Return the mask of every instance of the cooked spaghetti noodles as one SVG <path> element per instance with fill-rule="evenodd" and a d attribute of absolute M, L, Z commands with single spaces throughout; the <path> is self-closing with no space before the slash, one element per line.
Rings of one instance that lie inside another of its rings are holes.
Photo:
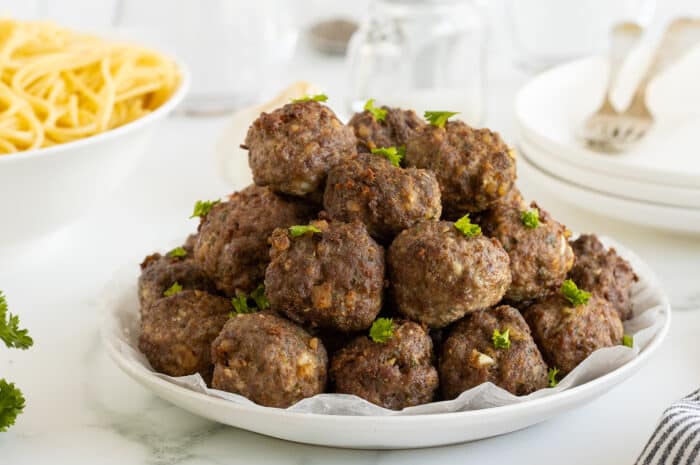
<path fill-rule="evenodd" d="M 125 124 L 141 117 L 157 108 L 169 99 L 180 83 L 180 75 L 174 62 L 153 51 L 134 44 L 112 42 L 89 35 L 74 32 L 46 22 L 29 22 L 0 19 L 0 155 L 51 146 L 91 136 Z"/>

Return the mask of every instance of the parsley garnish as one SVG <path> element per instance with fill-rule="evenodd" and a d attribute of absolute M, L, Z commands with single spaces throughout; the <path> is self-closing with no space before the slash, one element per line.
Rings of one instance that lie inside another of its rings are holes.
<path fill-rule="evenodd" d="M 270 303 L 265 294 L 265 288 L 263 284 L 261 284 L 249 295 L 254 300 L 256 307 L 260 310 L 264 310 L 270 307 Z"/>
<path fill-rule="evenodd" d="M 187 251 L 182 247 L 176 247 L 167 253 L 168 256 L 172 258 L 182 258 L 187 256 Z"/>
<path fill-rule="evenodd" d="M 313 101 L 320 102 L 324 102 L 328 100 L 328 99 L 327 95 L 323 94 L 317 94 L 312 96 L 306 95 L 300 98 L 294 99 L 291 100 L 292 103 L 297 103 Z"/>
<path fill-rule="evenodd" d="M 214 201 L 197 201 L 194 208 L 193 212 L 190 218 L 199 217 L 203 217 L 207 215 L 215 204 L 221 203 L 219 199 Z"/>
<path fill-rule="evenodd" d="M 558 382 L 556 378 L 557 378 L 557 376 L 560 371 L 558 368 L 554 367 L 549 369 L 548 373 L 549 387 L 553 388 L 557 386 Z"/>
<path fill-rule="evenodd" d="M 624 346 L 631 348 L 633 347 L 633 336 L 627 335 L 623 335 L 622 344 Z"/>
<path fill-rule="evenodd" d="M 33 340 L 28 334 L 28 330 L 19 328 L 19 317 L 8 312 L 8 307 L 6 299 L 1 290 L 0 292 L 0 338 L 8 348 L 15 348 L 24 350 L 33 345 Z"/>
<path fill-rule="evenodd" d="M 394 336 L 393 320 L 390 318 L 379 318 L 375 320 L 370 329 L 369 334 L 370 338 L 375 342 L 381 343 L 385 343 Z"/>
<path fill-rule="evenodd" d="M 251 308 L 248 304 L 248 297 L 243 293 L 237 293 L 236 297 L 234 297 L 230 300 L 234 308 L 234 310 L 230 314 L 230 316 L 241 314 L 246 314 L 253 313 L 257 310 L 255 308 Z"/>
<path fill-rule="evenodd" d="M 537 228 L 539 225 L 539 210 L 536 208 L 532 208 L 521 213 L 521 220 L 524 225 L 528 228 L 533 229 Z"/>
<path fill-rule="evenodd" d="M 459 114 L 459 112 L 437 111 L 424 111 L 424 117 L 431 125 L 436 127 L 443 128 L 450 117 Z"/>
<path fill-rule="evenodd" d="M 8 428 L 14 424 L 18 415 L 21 414 L 25 406 L 25 399 L 22 393 L 13 383 L 9 383 L 4 379 L 0 379 L 0 432 L 4 432 L 8 430 Z"/>
<path fill-rule="evenodd" d="M 509 349 L 511 344 L 509 336 L 509 329 L 507 329 L 501 333 L 498 329 L 494 329 L 492 337 L 493 344 L 496 349 Z"/>
<path fill-rule="evenodd" d="M 311 225 L 296 225 L 288 228 L 289 231 L 292 237 L 298 237 L 308 233 L 321 233 L 321 231 L 318 227 Z"/>
<path fill-rule="evenodd" d="M 165 297 L 169 297 L 174 295 L 182 291 L 183 289 L 181 285 L 177 282 L 174 282 L 172 286 L 165 291 L 164 290 L 163 296 Z"/>
<path fill-rule="evenodd" d="M 369 99 L 364 106 L 364 110 L 370 112 L 373 116 L 376 121 L 384 121 L 387 115 L 387 110 L 382 108 L 378 108 L 374 106 L 374 99 Z"/>
<path fill-rule="evenodd" d="M 563 283 L 560 289 L 560 291 L 565 298 L 574 306 L 585 305 L 591 297 L 591 293 L 585 291 L 578 288 L 576 284 L 570 279 L 566 279 Z"/>
<path fill-rule="evenodd" d="M 455 228 L 461 232 L 468 237 L 472 237 L 481 234 L 481 229 L 479 225 L 471 223 L 468 213 L 454 223 Z"/>
<path fill-rule="evenodd" d="M 404 146 L 396 147 L 374 148 L 370 150 L 372 154 L 380 155 L 386 157 L 394 166 L 399 167 L 405 155 L 406 151 L 405 145 Z"/>

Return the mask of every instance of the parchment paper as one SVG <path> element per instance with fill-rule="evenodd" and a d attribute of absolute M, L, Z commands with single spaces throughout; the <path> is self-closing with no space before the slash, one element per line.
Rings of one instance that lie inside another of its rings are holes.
<path fill-rule="evenodd" d="M 625 322 L 625 333 L 634 336 L 634 348 L 619 346 L 601 349 L 592 354 L 562 380 L 556 388 L 543 389 L 526 396 L 517 397 L 491 383 L 486 383 L 464 392 L 454 400 L 431 403 L 395 411 L 382 408 L 353 395 L 337 394 L 321 394 L 301 401 L 287 409 L 291 411 L 336 415 L 364 415 L 368 416 L 433 414 L 480 409 L 517 403 L 548 396 L 584 383 L 610 372 L 624 365 L 643 351 L 658 332 L 662 330 L 670 311 L 668 301 L 652 271 L 633 253 L 608 238 L 600 237 L 605 246 L 614 246 L 618 253 L 629 261 L 640 278 L 634 287 L 632 300 L 635 317 Z M 239 395 L 208 388 L 200 376 L 196 375 L 175 378 L 153 371 L 144 355 L 138 349 L 138 341 L 140 320 L 137 293 L 138 264 L 134 264 L 117 275 L 105 292 L 106 317 L 103 329 L 104 342 L 115 348 L 127 363 L 133 364 L 155 376 L 185 388 L 240 404 L 250 405 L 262 409 L 270 409 L 258 405 Z"/>

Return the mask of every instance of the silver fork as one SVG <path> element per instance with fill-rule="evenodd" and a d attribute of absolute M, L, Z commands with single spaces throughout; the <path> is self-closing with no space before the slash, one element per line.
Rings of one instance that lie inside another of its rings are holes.
<path fill-rule="evenodd" d="M 637 23 L 626 22 L 615 25 L 611 31 L 610 36 L 609 66 L 610 70 L 606 92 L 602 104 L 585 122 L 582 129 L 582 136 L 589 147 L 598 150 L 605 151 L 610 142 L 611 136 L 611 128 L 615 127 L 620 114 L 613 106 L 611 100 L 611 92 L 625 58 L 640 39 L 643 29 Z"/>
<path fill-rule="evenodd" d="M 584 130 L 584 137 L 589 147 L 605 153 L 619 153 L 628 150 L 647 134 L 654 123 L 654 118 L 648 107 L 646 100 L 646 91 L 651 80 L 667 69 L 674 63 L 690 48 L 700 40 L 700 19 L 688 18 L 680 18 L 669 24 L 649 66 L 637 87 L 628 108 L 621 114 L 612 109 L 613 113 L 608 113 L 602 118 L 593 116 L 600 119 L 600 126 L 591 126 L 595 129 L 588 133 L 588 121 Z"/>

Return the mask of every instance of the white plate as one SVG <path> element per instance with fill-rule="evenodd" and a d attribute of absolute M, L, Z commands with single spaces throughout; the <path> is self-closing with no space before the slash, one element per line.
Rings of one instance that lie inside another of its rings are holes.
<path fill-rule="evenodd" d="M 631 376 L 642 367 L 662 343 L 670 324 L 670 310 L 668 301 L 651 269 L 633 253 L 609 239 L 601 238 L 605 243 L 616 247 L 619 253 L 631 262 L 640 278 L 633 291 L 636 314 L 642 316 L 630 322 L 629 332 L 635 335 L 635 353 L 623 348 L 602 349 L 591 356 L 586 362 L 605 357 L 621 360 L 616 369 L 580 378 L 580 384 L 569 387 L 561 387 L 576 377 L 574 371 L 562 381 L 557 389 L 540 391 L 544 396 L 507 405 L 452 413 L 415 414 L 407 415 L 395 412 L 391 415 L 342 415 L 311 413 L 258 406 L 242 398 L 242 403 L 193 391 L 155 373 L 145 364 L 137 361 L 130 355 L 131 347 L 125 347 L 125 340 L 132 340 L 137 336 L 138 307 L 135 296 L 135 276 L 129 276 L 129 285 L 123 286 L 118 282 L 110 286 L 117 294 L 106 298 L 109 308 L 103 331 L 103 340 L 111 357 L 124 372 L 157 395 L 190 412 L 218 422 L 286 440 L 325 446 L 371 449 L 417 448 L 458 443 L 490 437 L 522 429 L 580 406 L 605 393 Z M 491 386 L 483 385 L 468 392 Z"/>
<path fill-rule="evenodd" d="M 616 196 L 591 189 L 557 177 L 530 159 L 527 150 L 521 145 L 518 166 L 520 173 L 546 190 L 572 204 L 592 212 L 615 219 L 666 230 L 687 233 L 700 233 L 700 210 L 677 207 L 663 206 L 637 201 Z"/>
<path fill-rule="evenodd" d="M 582 123 L 600 104 L 607 82 L 607 66 L 604 59 L 594 57 L 575 61 L 552 69 L 535 77 L 521 89 L 516 99 L 515 109 L 517 122 L 520 132 L 531 141 L 561 159 L 564 163 L 622 178 L 628 178 L 643 182 L 700 189 L 700 160 L 697 156 L 697 134 L 700 130 L 700 116 L 675 121 L 672 117 L 660 118 L 647 137 L 631 152 L 617 155 L 600 154 L 585 148 L 577 135 Z M 655 90 L 657 95 L 669 95 L 673 89 L 669 89 L 674 79 L 660 79 L 651 90 Z"/>
<path fill-rule="evenodd" d="M 568 163 L 535 142 L 531 141 L 526 134 L 520 134 L 519 145 L 525 152 L 529 160 L 561 179 L 604 193 L 627 199 L 656 205 L 660 207 L 678 207 L 696 210 L 700 211 L 700 189 L 696 189 L 643 182 L 632 179 L 604 174 L 592 169 L 584 169 Z"/>

